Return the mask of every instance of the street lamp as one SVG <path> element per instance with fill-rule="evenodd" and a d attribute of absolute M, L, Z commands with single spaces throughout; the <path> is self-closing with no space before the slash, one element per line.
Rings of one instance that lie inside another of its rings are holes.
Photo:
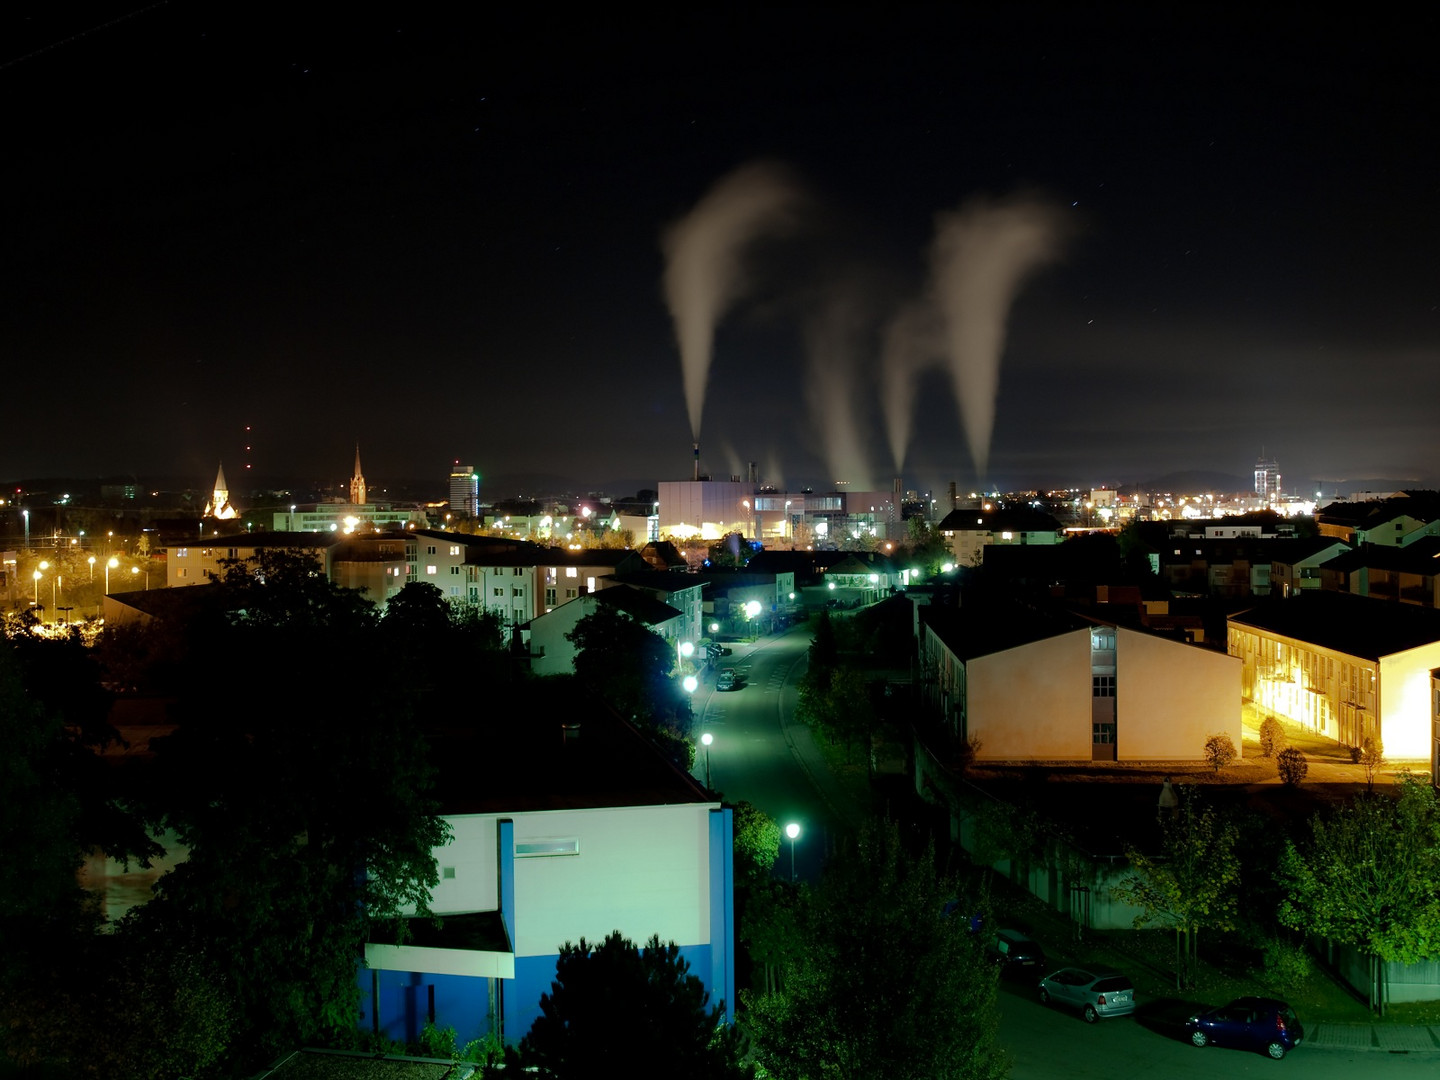
<path fill-rule="evenodd" d="M 709 789 L 711 785 L 710 778 L 710 747 L 713 742 L 713 736 L 707 732 L 702 734 L 701 741 L 705 749 L 706 771 L 706 788 Z"/>
<path fill-rule="evenodd" d="M 93 582 L 94 567 L 97 559 L 93 556 L 88 557 L 87 561 L 89 565 L 89 580 Z"/>
<path fill-rule="evenodd" d="M 119 568 L 119 561 L 117 557 L 111 556 L 107 561 L 105 565 L 105 592 L 107 596 L 110 592 L 109 581 L 109 574 L 111 569 Z"/>
<path fill-rule="evenodd" d="M 795 843 L 801 832 L 801 828 L 799 824 L 793 822 L 786 825 L 785 832 L 790 841 L 792 882 L 796 881 L 795 858 Z"/>
<path fill-rule="evenodd" d="M 149 584 L 149 572 L 147 567 L 144 571 L 145 579 L 145 589 L 148 590 Z M 140 567 L 135 566 L 131 568 L 132 576 L 140 574 L 142 572 Z"/>
<path fill-rule="evenodd" d="M 39 609 L 39 585 L 42 575 L 41 571 L 37 569 L 33 573 L 33 578 L 35 585 L 35 592 L 34 607 Z"/>

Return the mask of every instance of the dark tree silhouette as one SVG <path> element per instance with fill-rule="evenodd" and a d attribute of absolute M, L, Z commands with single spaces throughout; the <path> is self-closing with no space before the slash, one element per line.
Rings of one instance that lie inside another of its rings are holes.
<path fill-rule="evenodd" d="M 550 994 L 541 995 L 541 1013 L 510 1059 L 514 1066 L 537 1069 L 540 1076 L 560 1080 L 603 1076 L 684 1077 L 694 1080 L 728 1080 L 752 1075 L 740 1064 L 743 1048 L 738 1031 L 722 1024 L 723 1004 L 710 1004 L 709 995 L 672 942 L 666 946 L 655 936 L 641 949 L 617 931 L 595 947 L 583 940 L 562 945 Z"/>

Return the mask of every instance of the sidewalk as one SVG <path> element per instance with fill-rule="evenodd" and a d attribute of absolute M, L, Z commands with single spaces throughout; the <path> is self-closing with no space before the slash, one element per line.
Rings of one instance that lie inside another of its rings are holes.
<path fill-rule="evenodd" d="M 1353 1051 L 1370 1050 L 1392 1053 L 1440 1052 L 1440 1026 L 1373 1024 L 1355 1024 L 1322 1022 L 1306 1026 L 1305 1044 L 1318 1048 Z"/>

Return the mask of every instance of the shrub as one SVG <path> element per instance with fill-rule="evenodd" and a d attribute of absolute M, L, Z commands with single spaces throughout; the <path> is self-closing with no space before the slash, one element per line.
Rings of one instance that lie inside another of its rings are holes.
<path fill-rule="evenodd" d="M 1348 746 L 1348 751 L 1353 764 L 1361 764 L 1362 750 L 1360 746 Z"/>
<path fill-rule="evenodd" d="M 1280 938 L 1273 938 L 1266 941 L 1262 950 L 1263 970 L 1261 974 L 1263 980 L 1272 990 L 1288 992 L 1309 979 L 1313 972 L 1313 964 L 1310 955 L 1303 947 Z"/>
<path fill-rule="evenodd" d="M 1283 727 L 1274 716 L 1267 716 L 1262 722 L 1259 729 L 1259 743 L 1262 756 L 1268 759 L 1287 747 L 1287 739 Z"/>
<path fill-rule="evenodd" d="M 1277 754 L 1277 764 L 1280 777 L 1283 783 L 1289 786 L 1297 786 L 1305 777 L 1308 771 L 1308 764 L 1304 754 L 1298 748 L 1286 748 Z"/>
<path fill-rule="evenodd" d="M 1372 736 L 1367 735 L 1364 739 L 1359 750 L 1358 762 L 1364 769 L 1367 781 L 1367 786 L 1373 789 L 1373 781 L 1376 770 L 1384 763 L 1383 746 Z"/>
<path fill-rule="evenodd" d="M 1208 737 L 1204 745 L 1204 755 L 1205 759 L 1217 773 L 1223 768 L 1233 762 L 1237 756 L 1234 744 L 1230 737 L 1225 734 L 1214 734 Z"/>

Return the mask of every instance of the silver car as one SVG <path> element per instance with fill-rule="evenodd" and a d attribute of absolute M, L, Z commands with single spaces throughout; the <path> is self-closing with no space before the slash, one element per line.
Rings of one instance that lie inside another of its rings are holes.
<path fill-rule="evenodd" d="M 1112 970 L 1093 971 L 1077 968 L 1063 968 L 1040 980 L 1039 993 L 1042 1002 L 1052 1002 L 1078 1009 L 1087 1023 L 1095 1023 L 1099 1018 L 1133 1015 L 1135 1008 L 1133 984 L 1126 976 Z"/>

